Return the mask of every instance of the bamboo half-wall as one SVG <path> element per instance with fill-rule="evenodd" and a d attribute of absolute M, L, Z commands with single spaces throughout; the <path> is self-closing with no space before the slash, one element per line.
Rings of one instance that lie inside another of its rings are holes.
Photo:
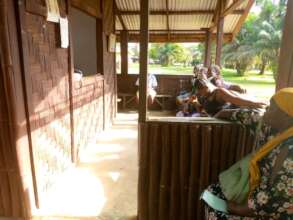
<path fill-rule="evenodd" d="M 209 184 L 217 182 L 218 174 L 227 168 L 252 150 L 253 142 L 253 136 L 248 133 L 246 129 L 238 125 L 226 123 L 212 122 L 172 122 L 148 121 L 139 125 L 140 144 L 139 155 L 139 176 L 138 199 L 138 208 L 139 220 L 199 220 L 204 219 L 203 203 L 199 201 L 200 194 Z"/>

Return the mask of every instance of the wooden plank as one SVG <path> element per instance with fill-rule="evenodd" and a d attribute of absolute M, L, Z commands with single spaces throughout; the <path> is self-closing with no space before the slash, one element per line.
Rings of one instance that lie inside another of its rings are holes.
<path fill-rule="evenodd" d="M 166 0 L 165 4 L 166 2 L 166 26 L 168 34 L 168 39 L 170 39 L 170 31 L 169 16 L 169 0 Z"/>
<path fill-rule="evenodd" d="M 200 202 L 199 200 L 200 194 L 199 190 L 200 170 L 201 146 L 200 148 L 201 143 L 200 132 L 200 126 L 198 125 L 191 125 L 190 127 L 190 131 L 191 153 L 190 174 L 189 184 L 188 201 L 188 207 L 187 218 L 188 220 L 192 220 L 196 219 L 196 216 L 199 211 Z"/>
<path fill-rule="evenodd" d="M 214 125 L 216 126 L 213 126 L 212 135 L 212 148 L 211 161 L 211 165 L 210 165 L 212 169 L 210 169 L 210 173 L 211 181 L 212 182 L 214 183 L 218 181 L 218 177 L 220 170 L 220 156 L 220 152 L 222 137 L 222 132 L 223 126 L 218 125 Z"/>
<path fill-rule="evenodd" d="M 149 133 L 148 125 L 145 123 L 140 123 L 139 126 L 139 150 L 138 148 L 139 154 L 139 168 L 138 189 L 138 219 L 143 220 L 148 220 L 149 203 L 148 204 L 149 199 L 149 195 L 148 191 L 149 187 L 149 176 L 150 154 L 148 145 L 149 145 Z"/>
<path fill-rule="evenodd" d="M 149 219 L 158 220 L 159 220 L 159 199 L 160 191 L 161 159 L 162 148 L 161 137 L 161 130 L 158 124 L 153 124 L 150 128 L 150 132 L 151 142 L 149 146 L 150 150 L 150 171 L 149 178 L 150 176 L 149 195 Z"/>
<path fill-rule="evenodd" d="M 121 73 L 123 76 L 128 75 L 128 32 L 124 30 L 120 32 L 120 38 L 121 56 Z"/>
<path fill-rule="evenodd" d="M 205 52 L 204 65 L 205 67 L 209 67 L 211 64 L 211 54 L 212 34 L 213 33 L 209 30 L 206 31 L 205 47 Z"/>
<path fill-rule="evenodd" d="M 148 54 L 149 32 L 149 9 L 150 3 L 149 5 L 149 0 L 143 0 L 145 1 L 141 1 L 141 6 L 140 4 L 141 9 L 140 20 L 140 61 L 139 70 L 140 68 L 139 75 L 139 122 L 145 122 L 146 120 L 147 106 L 147 88 L 148 66 Z"/>
<path fill-rule="evenodd" d="M 187 219 L 188 209 L 187 210 L 188 204 L 188 188 L 189 184 L 190 164 L 191 160 L 190 153 L 191 153 L 190 148 L 189 127 L 187 124 L 183 124 L 180 128 L 180 188 L 181 190 L 180 195 L 181 193 L 180 219 Z"/>
<path fill-rule="evenodd" d="M 293 36 L 293 1 L 288 1 L 287 6 L 287 11 L 285 19 L 283 33 L 279 62 L 277 81 L 276 88 L 277 91 L 283 88 L 288 87 L 293 87 L 293 46 L 292 42 Z"/>
<path fill-rule="evenodd" d="M 202 149 L 201 154 L 200 175 L 200 179 L 199 192 L 201 192 L 209 185 L 209 181 L 210 177 L 209 177 L 211 153 L 211 133 L 212 127 L 209 125 L 202 125 L 202 131 L 201 135 L 202 141 L 201 145 Z M 200 202 L 198 208 L 197 219 L 203 219 L 203 213 L 204 207 L 202 202 Z"/>
<path fill-rule="evenodd" d="M 173 43 L 180 42 L 205 42 L 206 37 L 205 33 L 180 33 L 175 34 L 170 31 L 169 39 L 168 37 L 168 33 L 162 34 L 150 33 L 149 38 L 149 42 L 152 43 L 156 43 L 175 42 Z M 128 37 L 128 42 L 140 42 L 140 34 L 129 34 Z M 223 35 L 224 41 L 224 42 L 228 42 L 232 40 L 232 34 L 227 33 Z M 212 33 L 212 40 L 216 39 L 216 35 Z M 117 41 L 119 42 L 121 37 L 120 37 L 118 33 L 117 37 Z"/>
<path fill-rule="evenodd" d="M 171 177 L 170 204 L 170 213 L 169 219 L 172 220 L 178 220 L 180 217 L 180 205 L 181 201 L 180 186 L 180 179 L 179 168 L 180 158 L 179 154 L 180 150 L 178 146 L 180 145 L 179 138 L 179 126 L 176 124 L 171 124 L 171 138 L 172 156 L 171 173 Z"/>
<path fill-rule="evenodd" d="M 171 175 L 171 159 L 172 161 L 171 152 L 172 154 L 171 147 L 171 137 L 170 126 L 168 125 L 163 125 L 162 128 L 162 162 L 161 167 L 160 188 L 160 194 L 159 199 L 160 197 L 159 208 L 159 218 L 160 220 L 169 219 L 170 207 L 170 197 Z"/>

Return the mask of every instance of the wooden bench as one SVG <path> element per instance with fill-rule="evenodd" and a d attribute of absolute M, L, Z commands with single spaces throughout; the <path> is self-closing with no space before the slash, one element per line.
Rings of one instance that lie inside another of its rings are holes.
<path fill-rule="evenodd" d="M 122 101 L 122 109 L 126 109 L 127 105 L 133 101 L 137 98 L 136 94 L 128 93 L 118 93 L 118 97 L 120 97 Z M 165 101 L 168 99 L 172 98 L 172 95 L 166 94 L 157 94 L 154 99 L 154 100 L 161 108 L 163 111 L 165 108 Z"/>
<path fill-rule="evenodd" d="M 165 110 L 165 103 L 166 99 L 168 99 L 172 98 L 172 95 L 166 94 L 157 94 L 154 99 L 155 102 L 160 106 L 162 110 Z"/>
<path fill-rule="evenodd" d="M 122 99 L 122 108 L 125 109 L 126 109 L 127 105 L 128 104 L 134 100 L 136 99 L 136 94 L 128 93 L 118 93 L 118 97 L 121 97 Z"/>

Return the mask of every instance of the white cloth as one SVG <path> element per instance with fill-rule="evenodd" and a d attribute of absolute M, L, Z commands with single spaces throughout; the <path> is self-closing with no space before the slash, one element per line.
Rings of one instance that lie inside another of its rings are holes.
<path fill-rule="evenodd" d="M 157 87 L 158 85 L 157 79 L 156 79 L 155 75 L 151 74 L 148 74 L 148 89 L 153 89 Z M 135 84 L 137 86 L 139 86 L 139 78 L 138 78 Z"/>

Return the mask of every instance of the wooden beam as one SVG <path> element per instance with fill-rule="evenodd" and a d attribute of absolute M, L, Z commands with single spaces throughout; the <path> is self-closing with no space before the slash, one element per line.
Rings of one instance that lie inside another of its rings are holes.
<path fill-rule="evenodd" d="M 217 31 L 217 36 L 216 43 L 217 41 L 216 48 L 216 53 L 215 64 L 221 66 L 221 56 L 223 41 L 223 36 L 224 32 L 223 34 L 224 21 L 224 17 L 220 17 L 219 22 L 218 20 Z"/>
<path fill-rule="evenodd" d="M 293 36 L 293 1 L 288 1 L 287 6 L 287 11 L 284 24 L 283 34 L 281 48 L 279 59 L 279 64 L 276 88 L 277 91 L 283 88 L 288 87 L 293 87 L 293 46 L 292 42 Z"/>
<path fill-rule="evenodd" d="M 253 5 L 255 1 L 256 0 L 249 0 L 249 1 L 246 8 L 245 9 L 243 14 L 239 20 L 233 32 L 233 38 L 237 35 L 240 30 L 242 25 L 246 19 L 249 13 L 249 12 Z"/>
<path fill-rule="evenodd" d="M 204 33 L 207 31 L 202 29 L 192 30 L 176 29 L 169 29 L 170 32 L 181 32 L 186 33 L 184 32 L 191 33 Z M 149 29 L 149 32 L 168 32 L 168 29 Z M 137 29 L 132 29 L 127 31 L 131 32 L 129 31 L 134 32 L 138 32 L 141 30 Z M 117 30 L 120 31 L 124 31 L 122 30 Z"/>
<path fill-rule="evenodd" d="M 168 14 L 171 15 L 208 15 L 212 15 L 216 12 L 213 10 L 183 10 L 185 11 L 174 10 L 170 11 L 169 9 Z M 120 11 L 120 9 L 118 13 L 121 15 L 139 15 L 140 11 L 135 10 L 131 11 Z M 151 10 L 150 15 L 165 15 L 167 14 L 167 10 L 159 10 L 157 11 L 152 11 Z M 244 10 L 235 10 L 231 13 L 234 14 L 243 14 L 244 12 Z"/>
<path fill-rule="evenodd" d="M 125 76 L 126 75 L 128 74 L 128 32 L 124 30 L 122 31 L 121 32 L 120 44 L 121 50 L 121 74 Z"/>
<path fill-rule="evenodd" d="M 168 39 L 170 39 L 170 32 L 169 17 L 169 7 L 168 0 L 166 0 L 166 22 L 168 34 Z"/>
<path fill-rule="evenodd" d="M 183 42 L 181 43 L 188 42 L 205 42 L 206 36 L 206 34 L 205 33 L 197 34 L 174 34 L 170 33 L 170 39 L 168 39 L 168 35 L 167 33 L 163 34 L 156 34 L 152 33 L 150 34 L 149 35 L 149 42 L 152 43 L 159 43 L 172 42 L 176 43 Z M 138 34 L 128 34 L 128 42 L 140 42 L 140 35 Z M 228 34 L 224 34 L 224 42 L 228 42 L 232 40 L 232 34 L 226 33 Z M 216 39 L 216 34 L 211 34 L 212 41 Z M 117 35 L 117 42 L 120 42 L 120 35 Z"/>
<path fill-rule="evenodd" d="M 117 14 L 119 20 L 123 29 L 123 30 L 127 30 L 126 26 L 120 12 L 118 8 L 117 9 L 116 1 L 114 1 L 114 8 L 115 14 Z"/>
<path fill-rule="evenodd" d="M 226 9 L 224 11 L 222 15 L 224 17 L 230 14 L 235 10 L 236 10 L 237 7 L 241 5 L 244 1 L 242 0 L 234 0 L 232 4 Z"/>
<path fill-rule="evenodd" d="M 207 30 L 206 33 L 205 49 L 205 53 L 204 66 L 206 67 L 210 67 L 211 63 L 211 50 L 212 38 L 212 34 L 210 30 Z"/>
<path fill-rule="evenodd" d="M 83 0 L 70 0 L 70 2 L 72 6 L 81 10 L 90 15 L 98 18 L 102 18 L 102 14 L 100 6 L 100 0 L 85 1 Z"/>
<path fill-rule="evenodd" d="M 148 66 L 148 54 L 149 32 L 149 9 L 150 3 L 149 5 L 149 0 L 141 0 L 140 3 L 141 12 L 140 13 L 140 65 L 139 70 L 140 68 L 139 75 L 139 122 L 142 123 L 146 122 L 147 106 L 147 88 Z"/>

